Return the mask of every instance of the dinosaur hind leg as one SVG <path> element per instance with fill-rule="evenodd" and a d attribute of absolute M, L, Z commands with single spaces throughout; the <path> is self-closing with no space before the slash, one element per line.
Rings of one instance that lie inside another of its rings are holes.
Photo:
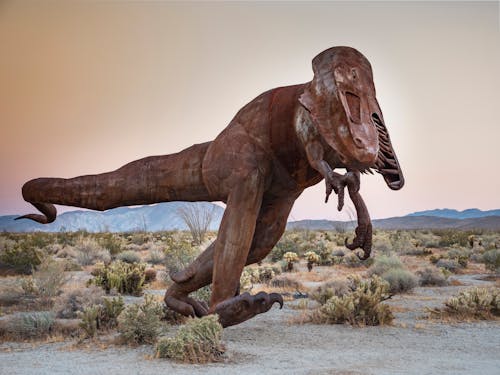
<path fill-rule="evenodd" d="M 213 273 L 215 241 L 192 263 L 185 270 L 172 276 L 175 282 L 166 292 L 165 301 L 170 308 L 184 315 L 191 316 L 203 316 L 208 312 L 201 310 L 198 303 L 189 298 L 189 293 L 211 283 Z M 257 219 L 252 245 L 246 260 L 246 265 L 259 262 L 270 252 L 284 232 L 287 219 L 296 197 L 282 199 L 264 200 Z M 266 306 L 270 307 L 271 301 L 281 302 L 278 296 L 272 294 L 267 298 L 263 295 L 253 296 L 245 293 L 232 301 L 233 308 L 240 303 L 244 310 L 248 310 L 246 306 L 259 301 L 268 302 Z M 236 324 L 227 319 L 222 321 L 226 325 Z M 220 313 L 223 306 L 218 307 Z"/>

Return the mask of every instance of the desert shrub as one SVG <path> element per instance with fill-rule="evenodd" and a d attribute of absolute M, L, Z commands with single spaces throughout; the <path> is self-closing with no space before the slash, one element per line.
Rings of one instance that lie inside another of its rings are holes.
<path fill-rule="evenodd" d="M 320 257 L 313 251 L 309 251 L 304 254 L 304 256 L 307 260 L 307 264 L 309 271 L 313 268 L 314 263 L 318 264 L 320 260 Z"/>
<path fill-rule="evenodd" d="M 323 305 L 332 297 L 335 296 L 340 297 L 346 294 L 351 290 L 348 284 L 345 280 L 333 280 L 322 285 L 318 287 L 310 294 L 310 298 L 318 302 Z"/>
<path fill-rule="evenodd" d="M 345 255 L 345 251 L 341 249 L 336 249 L 332 251 L 331 255 L 335 257 L 344 257 Z"/>
<path fill-rule="evenodd" d="M 205 302 L 208 305 L 210 301 L 211 295 L 212 290 L 210 285 L 207 285 L 191 293 L 190 292 L 190 297 L 191 297 L 197 300 Z"/>
<path fill-rule="evenodd" d="M 99 264 L 96 266 L 92 273 L 95 277 L 88 282 L 101 287 L 108 293 L 113 289 L 116 289 L 120 294 L 141 295 L 145 279 L 145 269 L 146 265 L 142 263 L 131 264 L 120 261 L 115 261 L 109 265 Z"/>
<path fill-rule="evenodd" d="M 326 265 L 324 266 L 330 265 L 333 263 L 332 258 L 332 252 L 328 247 L 325 241 L 318 241 L 314 249 L 314 253 L 318 254 L 319 259 L 314 262 L 320 265 Z"/>
<path fill-rule="evenodd" d="M 163 252 L 161 250 L 157 249 L 151 249 L 149 253 L 145 260 L 149 263 L 155 265 L 162 264 L 165 260 L 165 256 Z"/>
<path fill-rule="evenodd" d="M 111 255 L 115 255 L 121 252 L 123 248 L 123 241 L 121 237 L 119 235 L 107 232 L 108 233 L 101 233 L 98 238 L 97 240 L 100 246 L 105 249 L 108 250 Z"/>
<path fill-rule="evenodd" d="M 374 249 L 379 253 L 385 254 L 388 255 L 391 253 L 393 246 L 392 248 L 392 243 L 388 237 L 384 236 L 374 236 L 373 241 L 373 249 Z"/>
<path fill-rule="evenodd" d="M 293 252 L 298 253 L 300 249 L 298 244 L 290 238 L 286 236 L 282 237 L 271 251 L 267 257 L 271 262 L 276 262 L 280 261 L 283 257 L 285 253 L 289 252 Z"/>
<path fill-rule="evenodd" d="M 96 335 L 99 328 L 99 324 L 100 306 L 98 305 L 94 305 L 83 308 L 85 309 L 81 312 L 78 312 L 77 315 L 81 320 L 79 326 L 84 332 L 86 337 L 92 338 Z"/>
<path fill-rule="evenodd" d="M 359 267 L 364 266 L 366 261 L 364 261 L 360 260 L 358 256 L 354 253 L 349 253 L 342 258 L 342 263 L 346 265 L 348 267 L 355 268 Z"/>
<path fill-rule="evenodd" d="M 145 270 L 145 283 L 150 283 L 156 280 L 157 272 L 156 270 L 152 268 L 149 268 Z"/>
<path fill-rule="evenodd" d="M 279 288 L 287 289 L 302 290 L 304 289 L 304 286 L 298 281 L 297 281 L 285 276 L 280 276 L 271 280 L 270 284 L 272 287 Z"/>
<path fill-rule="evenodd" d="M 11 244 L 5 245 L 0 251 L 0 265 L 5 268 L 11 269 L 15 272 L 27 274 L 30 274 L 34 268 L 40 264 L 42 260 L 42 253 L 40 249 L 33 247 L 31 247 L 22 242 L 12 242 Z"/>
<path fill-rule="evenodd" d="M 131 250 L 127 250 L 118 254 L 116 258 L 117 260 L 121 260 L 123 262 L 132 264 L 141 262 L 141 258 L 140 257 L 135 251 Z"/>
<path fill-rule="evenodd" d="M 464 247 L 468 245 L 470 236 L 476 234 L 475 232 L 471 231 L 465 231 L 450 229 L 445 229 L 441 230 L 433 230 L 432 233 L 440 237 L 439 243 L 439 247 L 446 247 L 456 245 Z"/>
<path fill-rule="evenodd" d="M 448 281 L 444 274 L 440 269 L 433 267 L 426 267 L 426 268 L 417 272 L 417 274 L 419 277 L 419 284 L 422 286 L 444 286 L 448 284 Z"/>
<path fill-rule="evenodd" d="M 150 240 L 150 236 L 149 233 L 143 232 L 133 232 L 135 233 L 130 233 L 127 237 L 128 242 L 135 245 L 140 246 L 146 243 Z"/>
<path fill-rule="evenodd" d="M 11 335 L 22 338 L 28 338 L 37 337 L 49 334 L 51 329 L 53 326 L 55 319 L 54 313 L 49 311 L 40 311 L 36 312 L 23 312 L 14 314 L 9 320 L 6 328 L 6 332 Z"/>
<path fill-rule="evenodd" d="M 184 325 L 180 327 L 175 337 L 171 338 L 162 338 L 157 345 L 157 358 L 170 358 L 178 361 L 192 363 L 203 363 L 217 361 L 225 351 L 224 345 L 221 343 L 223 329 L 221 325 L 218 321 L 217 315 L 209 315 L 202 318 L 197 318 L 191 319 Z"/>
<path fill-rule="evenodd" d="M 111 259 L 109 250 L 102 248 L 96 240 L 92 238 L 88 237 L 80 237 L 75 244 L 74 247 L 76 255 L 76 260 L 79 264 L 83 266 L 95 264 L 97 262 L 109 263 Z"/>
<path fill-rule="evenodd" d="M 294 269 L 293 268 L 294 263 L 299 261 L 299 259 L 297 253 L 293 252 L 287 252 L 283 255 L 283 259 L 287 264 L 287 271 L 290 272 Z"/>
<path fill-rule="evenodd" d="M 409 233 L 405 231 L 396 231 L 392 237 L 392 249 L 396 252 L 402 254 L 410 253 L 415 250 L 415 245 L 411 238 Z"/>
<path fill-rule="evenodd" d="M 484 263 L 487 269 L 499 272 L 500 270 L 500 249 L 494 249 L 492 250 L 486 251 L 482 256 L 482 260 Z"/>
<path fill-rule="evenodd" d="M 484 320 L 500 316 L 500 289 L 496 288 L 473 288 L 461 292 L 457 295 L 450 298 L 445 302 L 445 307 L 441 309 L 430 310 L 432 316 L 445 317 L 449 317 L 461 320 L 467 320 L 471 319 Z"/>
<path fill-rule="evenodd" d="M 450 259 L 440 258 L 436 263 L 436 267 L 445 269 L 448 271 L 452 272 L 456 272 L 460 269 L 463 268 L 458 262 L 456 259 Z"/>
<path fill-rule="evenodd" d="M 468 260 L 469 260 L 472 253 L 472 251 L 468 249 L 464 248 L 453 248 L 447 251 L 446 257 L 449 259 L 453 259 L 457 261 L 461 268 L 466 268 L 468 264 Z"/>
<path fill-rule="evenodd" d="M 165 256 L 164 262 L 168 273 L 176 272 L 183 269 L 191 263 L 199 253 L 199 249 L 193 246 L 188 242 L 184 240 L 178 240 L 170 244 L 164 252 Z"/>
<path fill-rule="evenodd" d="M 382 255 L 383 256 L 376 257 L 373 264 L 368 271 L 369 275 L 373 275 L 375 274 L 379 276 L 391 269 L 400 269 L 404 268 L 403 264 L 398 257 L 390 257 Z"/>
<path fill-rule="evenodd" d="M 326 324 L 341 324 L 346 323 L 357 326 L 390 324 L 393 320 L 393 316 L 389 306 L 380 303 L 391 297 L 388 293 L 389 288 L 389 284 L 378 276 L 374 276 L 367 280 L 362 280 L 357 277 L 350 277 L 351 288 L 350 292 L 341 296 L 333 296 L 329 299 L 311 315 L 311 321 L 315 323 Z"/>
<path fill-rule="evenodd" d="M 399 268 L 393 268 L 388 270 L 381 275 L 382 278 L 390 284 L 389 292 L 394 294 L 397 293 L 401 293 L 410 291 L 418 285 L 418 278 L 409 271 L 405 269 Z"/>
<path fill-rule="evenodd" d="M 424 230 L 425 231 L 416 231 L 413 235 L 415 239 L 419 241 L 421 245 L 425 248 L 435 248 L 439 247 L 439 243 L 440 237 L 428 231 Z"/>
<path fill-rule="evenodd" d="M 160 331 L 161 322 L 160 320 L 163 315 L 163 308 L 161 304 L 155 301 L 154 297 L 150 295 L 146 295 L 143 304 L 134 304 L 127 307 L 125 309 L 118 317 L 118 330 L 126 343 L 133 344 L 151 344 L 155 342 Z"/>
<path fill-rule="evenodd" d="M 49 258 L 46 258 L 33 273 L 33 275 L 21 280 L 21 286 L 24 292 L 24 296 L 38 307 L 51 307 L 53 300 L 53 298 L 60 294 L 62 286 L 67 281 L 64 272 L 64 264 L 60 262 L 57 262 Z"/>
<path fill-rule="evenodd" d="M 118 317 L 124 309 L 124 303 L 123 298 L 121 296 L 110 299 L 104 298 L 101 304 L 96 304 L 85 307 L 82 311 L 77 312 L 77 316 L 82 320 L 79 324 L 87 337 L 94 337 L 97 333 L 98 330 L 105 328 L 107 329 L 116 327 L 118 323 Z"/>
<path fill-rule="evenodd" d="M 54 310 L 57 318 L 72 319 L 77 318 L 77 312 L 83 312 L 85 308 L 94 305 L 98 305 L 103 303 L 104 291 L 100 288 L 96 286 L 92 286 L 88 288 L 74 289 L 63 294 L 57 299 L 54 306 Z"/>

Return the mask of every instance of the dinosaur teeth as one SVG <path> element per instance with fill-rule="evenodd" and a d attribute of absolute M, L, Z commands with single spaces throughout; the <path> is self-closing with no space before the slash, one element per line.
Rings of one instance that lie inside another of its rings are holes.
<path fill-rule="evenodd" d="M 399 174 L 399 173 L 398 169 L 389 169 L 385 168 L 380 171 L 384 174 Z"/>

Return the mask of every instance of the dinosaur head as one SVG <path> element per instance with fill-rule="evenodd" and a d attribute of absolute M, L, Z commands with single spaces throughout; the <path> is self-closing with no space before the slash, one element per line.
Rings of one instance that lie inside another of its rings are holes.
<path fill-rule="evenodd" d="M 327 143 L 335 150 L 344 166 L 362 171 L 373 168 L 382 174 L 388 186 L 395 190 L 400 189 L 405 182 L 395 154 L 393 150 L 380 108 L 377 102 L 371 66 L 367 59 L 358 51 L 349 47 L 334 47 L 324 51 L 315 57 L 312 62 L 314 74 L 313 80 L 307 85 L 299 99 L 300 103 L 308 110 L 319 132 Z"/>

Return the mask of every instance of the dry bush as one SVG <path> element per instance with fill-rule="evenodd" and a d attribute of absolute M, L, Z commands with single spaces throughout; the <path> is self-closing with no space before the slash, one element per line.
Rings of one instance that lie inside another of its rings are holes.
<path fill-rule="evenodd" d="M 155 265 L 162 264 L 165 260 L 165 256 L 163 252 L 157 248 L 152 248 L 149 252 L 145 260 L 148 263 Z"/>
<path fill-rule="evenodd" d="M 416 276 L 408 270 L 400 268 L 394 268 L 387 271 L 383 273 L 381 277 L 388 282 L 390 286 L 389 291 L 394 294 L 399 293 L 409 292 L 418 285 L 418 280 Z"/>
<path fill-rule="evenodd" d="M 286 276 L 280 276 L 271 280 L 270 285 L 271 286 L 275 288 L 287 289 L 292 290 L 303 290 L 305 289 L 303 285 L 303 284 L 298 281 Z"/>
<path fill-rule="evenodd" d="M 198 245 L 202 244 L 208 231 L 215 214 L 215 207 L 210 204 L 202 202 L 189 202 L 191 203 L 186 203 L 178 209 L 177 213 L 188 227 L 193 239 L 194 243 Z"/>
<path fill-rule="evenodd" d="M 351 289 L 349 288 L 348 281 L 344 280 L 333 280 L 322 285 L 318 287 L 312 292 L 310 294 L 310 298 L 318 302 L 323 305 L 332 297 L 335 296 L 340 297 L 348 293 Z"/>
<path fill-rule="evenodd" d="M 145 279 L 145 270 L 146 264 L 142 263 L 137 263 L 131 264 L 120 261 L 116 261 L 108 265 L 97 264 L 92 273 L 95 277 L 88 283 L 100 286 L 108 293 L 113 289 L 116 289 L 120 294 L 141 295 Z"/>
<path fill-rule="evenodd" d="M 493 271 L 500 272 L 500 249 L 494 249 L 485 252 L 482 257 L 482 260 L 486 266 L 486 268 Z"/>
<path fill-rule="evenodd" d="M 69 319 L 73 319 L 77 318 L 77 312 L 83 312 L 85 308 L 94 305 L 98 305 L 103 303 L 104 295 L 103 289 L 96 286 L 91 286 L 87 288 L 81 288 L 70 290 L 59 296 L 55 303 L 54 308 L 57 318 Z"/>
<path fill-rule="evenodd" d="M 97 262 L 109 263 L 111 260 L 111 258 L 109 250 L 105 249 L 94 239 L 90 237 L 79 237 L 74 247 L 76 260 L 79 264 L 83 266 L 95 264 Z"/>
<path fill-rule="evenodd" d="M 143 303 L 130 305 L 122 312 L 118 318 L 118 329 L 124 342 L 130 344 L 152 344 L 155 342 L 160 331 L 161 321 L 160 321 L 163 316 L 163 308 L 161 304 L 155 301 L 154 297 L 151 295 L 146 295 Z"/>
<path fill-rule="evenodd" d="M 367 280 L 362 280 L 358 277 L 350 277 L 350 292 L 341 296 L 333 296 L 327 300 L 324 304 L 309 315 L 310 322 L 321 324 L 340 324 L 347 323 L 356 326 L 367 326 L 382 325 L 391 323 L 393 319 L 393 315 L 388 305 L 380 303 L 391 297 L 388 293 L 389 288 L 389 284 L 378 276 L 374 276 Z"/>
<path fill-rule="evenodd" d="M 79 326 L 84 332 L 85 336 L 90 338 L 95 336 L 100 329 L 108 329 L 116 327 L 118 324 L 118 317 L 124 309 L 124 303 L 123 298 L 120 296 L 113 298 L 104 298 L 101 304 L 97 304 L 88 306 L 82 311 L 77 314 L 81 320 Z"/>
<path fill-rule="evenodd" d="M 391 269 L 396 269 L 396 268 L 400 269 L 404 268 L 403 264 L 398 257 L 390 257 L 382 255 L 383 256 L 376 257 L 372 266 L 369 268 L 368 273 L 370 275 L 377 275 L 381 276 L 384 273 Z"/>
<path fill-rule="evenodd" d="M 9 318 L 3 328 L 6 334 L 15 338 L 22 338 L 20 339 L 39 337 L 44 336 L 49 334 L 55 322 L 55 316 L 53 312 L 49 311 L 39 311 L 37 312 L 25 312 L 17 313 L 9 317 Z"/>
<path fill-rule="evenodd" d="M 431 317 L 460 320 L 487 320 L 500 317 L 500 288 L 473 288 L 461 292 L 447 300 L 443 309 L 439 309 L 429 310 Z"/>
<path fill-rule="evenodd" d="M 133 250 L 127 250 L 120 253 L 116 256 L 116 259 L 126 263 L 132 264 L 135 263 L 140 263 L 141 259 L 139 255 Z"/>
<path fill-rule="evenodd" d="M 170 358 L 178 361 L 192 363 L 204 363 L 217 361 L 225 351 L 224 345 L 221 343 L 223 329 L 221 325 L 218 321 L 217 315 L 209 315 L 202 318 L 197 318 L 189 319 L 187 323 L 180 327 L 175 337 L 171 338 L 164 338 L 160 339 L 157 345 L 157 358 Z"/>
<path fill-rule="evenodd" d="M 444 286 L 448 285 L 448 281 L 444 273 L 440 269 L 433 267 L 427 267 L 422 270 L 416 272 L 419 277 L 419 284 L 422 286 Z"/>

